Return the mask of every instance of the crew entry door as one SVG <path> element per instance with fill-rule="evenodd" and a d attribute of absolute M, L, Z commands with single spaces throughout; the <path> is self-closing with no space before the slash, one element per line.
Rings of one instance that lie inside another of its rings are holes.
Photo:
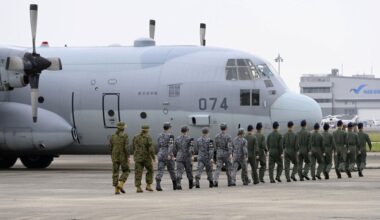
<path fill-rule="evenodd" d="M 116 124 L 120 121 L 120 94 L 118 93 L 103 93 L 102 103 L 103 109 L 103 117 L 104 127 L 107 128 L 116 128 Z"/>

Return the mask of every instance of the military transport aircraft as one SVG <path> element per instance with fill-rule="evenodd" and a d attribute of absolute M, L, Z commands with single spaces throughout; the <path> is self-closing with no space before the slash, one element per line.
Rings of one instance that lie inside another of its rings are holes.
<path fill-rule="evenodd" d="M 36 48 L 37 5 L 32 4 L 30 8 L 33 48 L 0 47 L 0 168 L 11 168 L 19 157 L 27 168 L 44 168 L 49 166 L 55 157 L 64 154 L 107 154 L 109 150 L 107 146 L 107 139 L 114 131 L 117 121 L 125 121 L 128 126 L 126 130 L 131 136 L 138 133 L 141 124 L 150 124 L 153 137 L 161 131 L 163 122 L 171 122 L 175 135 L 182 125 L 189 125 L 192 137 L 198 137 L 202 127 L 210 127 L 212 136 L 218 132 L 221 121 L 227 123 L 231 134 L 235 135 L 236 129 L 262 121 L 266 132 L 270 131 L 272 121 L 279 121 L 283 130 L 287 121 L 292 120 L 298 125 L 303 118 L 311 125 L 322 120 L 321 108 L 314 100 L 306 96 L 292 93 L 269 63 L 252 54 L 230 49 L 207 47 L 205 38 L 206 24 L 200 24 L 200 38 L 201 46 L 157 46 L 154 39 L 155 21 L 150 21 L 150 37 L 136 39 L 133 46 L 126 47 L 122 46 L 74 48 L 67 47 L 55 48 L 47 46 Z"/>

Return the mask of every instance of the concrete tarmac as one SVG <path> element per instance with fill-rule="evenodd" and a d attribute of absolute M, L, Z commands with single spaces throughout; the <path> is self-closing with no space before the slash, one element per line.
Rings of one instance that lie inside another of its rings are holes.
<path fill-rule="evenodd" d="M 56 159 L 48 169 L 42 170 L 27 170 L 18 162 L 13 169 L 0 171 L 0 219 L 149 219 L 251 219 L 255 218 L 266 219 L 380 219 L 379 205 L 380 199 L 380 168 L 380 159 L 379 154 L 370 154 L 369 159 L 369 168 L 364 173 L 365 177 L 359 178 L 355 172 L 350 180 L 344 174 L 342 179 L 337 179 L 332 169 L 330 180 L 323 180 L 286 183 L 283 175 L 283 183 L 271 183 L 243 186 L 239 174 L 236 187 L 227 187 L 226 175 L 222 172 L 218 188 L 209 189 L 205 172 L 201 180 L 201 188 L 189 190 L 187 180 L 184 174 L 183 191 L 173 191 L 169 175 L 165 173 L 163 180 L 163 192 L 145 192 L 141 194 L 135 193 L 133 171 L 126 184 L 126 195 L 114 195 L 111 180 L 110 160 L 109 156 L 62 156 Z"/>

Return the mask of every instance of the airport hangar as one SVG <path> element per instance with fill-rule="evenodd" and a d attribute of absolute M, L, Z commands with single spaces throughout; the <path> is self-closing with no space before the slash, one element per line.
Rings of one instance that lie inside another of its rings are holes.
<path fill-rule="evenodd" d="M 360 120 L 367 120 L 380 119 L 380 78 L 375 78 L 375 75 L 361 75 L 345 76 L 339 75 L 338 69 L 332 69 L 331 74 L 306 74 L 301 76 L 300 87 L 301 93 L 310 97 L 317 101 L 321 107 L 323 116 L 332 115 L 339 115 L 343 114 L 348 115 L 358 115 Z"/>

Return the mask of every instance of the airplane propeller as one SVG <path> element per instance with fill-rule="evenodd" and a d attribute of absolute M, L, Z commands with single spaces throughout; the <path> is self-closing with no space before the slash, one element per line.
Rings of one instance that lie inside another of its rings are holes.
<path fill-rule="evenodd" d="M 206 35 L 206 24 L 202 23 L 200 25 L 200 44 L 203 46 L 207 45 L 206 44 L 205 33 Z"/>
<path fill-rule="evenodd" d="M 33 49 L 33 53 L 25 53 L 23 57 L 17 57 L 15 56 L 7 58 L 6 69 L 12 71 L 20 72 L 24 72 L 28 79 L 31 89 L 31 100 L 33 123 L 37 122 L 37 118 L 38 110 L 37 102 L 39 90 L 39 83 L 40 75 L 43 70 L 52 70 L 50 71 L 62 70 L 62 64 L 60 58 L 53 57 L 47 58 L 41 57 L 36 51 L 36 45 L 35 47 L 36 37 L 37 22 L 38 12 L 38 5 L 34 4 L 30 4 L 30 18 L 32 38 Z"/>
<path fill-rule="evenodd" d="M 149 34 L 150 38 L 154 40 L 155 32 L 155 24 L 156 24 L 155 20 L 150 20 L 149 25 Z"/>

